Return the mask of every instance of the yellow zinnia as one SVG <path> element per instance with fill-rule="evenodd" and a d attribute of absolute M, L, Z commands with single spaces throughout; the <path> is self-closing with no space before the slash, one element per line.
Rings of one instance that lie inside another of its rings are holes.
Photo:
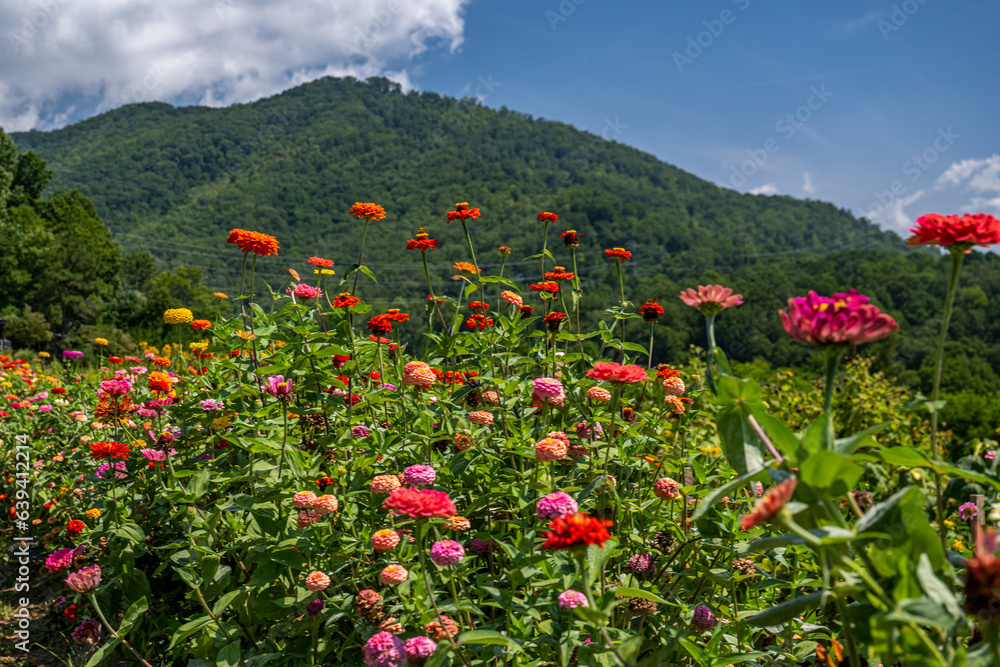
<path fill-rule="evenodd" d="M 99 337 L 94 339 L 94 342 L 99 345 L 103 346 L 107 346 L 109 343 L 107 339 Z"/>
<path fill-rule="evenodd" d="M 46 352 L 43 351 L 38 353 L 39 357 L 44 358 L 50 358 L 50 354 L 47 352 Z"/>
<path fill-rule="evenodd" d="M 179 308 L 175 309 L 169 309 L 164 312 L 163 317 L 163 321 L 168 324 L 179 324 L 190 323 L 193 319 L 193 315 L 192 311 L 186 308 Z"/>

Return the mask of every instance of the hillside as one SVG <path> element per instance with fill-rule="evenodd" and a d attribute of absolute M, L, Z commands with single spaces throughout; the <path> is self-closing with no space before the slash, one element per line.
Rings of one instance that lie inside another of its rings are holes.
<path fill-rule="evenodd" d="M 713 269 L 727 272 L 763 258 L 858 248 L 896 251 L 903 246 L 898 238 L 823 202 L 740 194 L 711 184 L 635 149 L 562 124 L 427 93 L 401 93 L 397 85 L 384 80 L 323 79 L 257 102 L 223 109 L 176 108 L 160 103 L 131 105 L 54 132 L 32 132 L 12 135 L 21 150 L 33 149 L 50 163 L 54 189 L 78 188 L 92 200 L 118 242 L 128 249 L 146 249 L 168 264 L 202 265 L 212 286 L 228 285 L 238 267 L 217 258 L 226 231 L 238 226 L 278 235 L 286 258 L 302 258 L 321 253 L 344 265 L 355 259 L 360 241 L 347 210 L 354 201 L 378 201 L 390 212 L 367 259 L 395 287 L 409 293 L 406 266 L 405 241 L 423 224 L 444 244 L 438 255 L 449 263 L 466 257 L 460 231 L 444 227 L 444 212 L 465 199 L 485 213 L 474 231 L 480 249 L 514 246 L 513 260 L 538 252 L 542 229 L 533 217 L 546 209 L 560 214 L 560 229 L 574 228 L 583 233 L 581 273 L 596 260 L 600 272 L 608 267 L 593 251 L 613 245 L 638 249 L 634 271 L 650 267 L 677 278 Z M 603 133 L 613 138 L 616 129 L 609 125 Z M 284 267 L 269 268 L 276 278 Z"/>

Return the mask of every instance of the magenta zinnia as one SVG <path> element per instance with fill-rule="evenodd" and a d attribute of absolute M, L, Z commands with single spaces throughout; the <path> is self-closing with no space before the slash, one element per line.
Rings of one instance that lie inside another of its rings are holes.
<path fill-rule="evenodd" d="M 786 332 L 797 340 L 817 346 L 836 345 L 855 345 L 878 340 L 892 334 L 898 327 L 894 319 L 869 303 L 869 298 L 852 289 L 847 292 L 835 294 L 831 297 L 823 297 L 812 291 L 807 297 L 789 298 L 787 311 L 779 311 Z"/>

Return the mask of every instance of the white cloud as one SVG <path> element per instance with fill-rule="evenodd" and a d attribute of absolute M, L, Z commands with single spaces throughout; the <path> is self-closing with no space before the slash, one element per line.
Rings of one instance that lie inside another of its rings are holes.
<path fill-rule="evenodd" d="M 768 183 L 749 190 L 749 194 L 758 195 L 774 195 L 778 193 L 778 187 L 776 183 Z"/>
<path fill-rule="evenodd" d="M 816 188 L 813 182 L 811 173 L 808 171 L 803 171 L 803 180 L 802 193 L 808 195 L 816 193 Z"/>
<path fill-rule="evenodd" d="M 30 5 L 22 0 L 0 0 L 0 110 L 0 125 L 9 131 L 55 127 L 68 121 L 67 107 L 100 112 L 126 103 L 155 100 L 218 106 L 257 99 L 326 75 L 367 77 L 381 74 L 412 87 L 407 69 L 415 58 L 434 48 L 457 49 L 463 41 L 463 9 L 471 0 L 384 0 L 376 4 L 347 0 L 299 0 L 293 3 L 276 3 L 265 0 L 172 0 L 155 3 L 144 0 L 38 0 Z"/>
<path fill-rule="evenodd" d="M 958 190 L 962 195 L 965 202 L 961 207 L 961 212 L 975 212 L 1000 213 L 1000 155 L 995 154 L 986 158 L 978 159 L 968 159 L 952 163 L 935 182 L 934 190 Z"/>

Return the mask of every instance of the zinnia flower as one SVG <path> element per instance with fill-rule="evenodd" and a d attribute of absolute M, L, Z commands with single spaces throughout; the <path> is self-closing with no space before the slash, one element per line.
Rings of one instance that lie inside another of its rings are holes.
<path fill-rule="evenodd" d="M 978 508 L 976 504 L 971 502 L 966 502 L 959 507 L 958 514 L 961 519 L 965 521 L 972 521 L 978 514 Z"/>
<path fill-rule="evenodd" d="M 308 259 L 306 263 L 322 268 L 328 268 L 334 266 L 334 262 L 335 261 L 319 257 L 313 256 Z"/>
<path fill-rule="evenodd" d="M 443 614 L 439 617 L 439 621 L 432 621 L 424 625 L 425 632 L 433 638 L 439 640 L 444 640 L 457 634 L 459 630 L 458 625 L 452 619 Z"/>
<path fill-rule="evenodd" d="M 519 308 L 523 305 L 523 301 L 522 297 L 511 291 L 503 291 L 501 294 L 501 299 L 506 302 L 518 308 Z"/>
<path fill-rule="evenodd" d="M 364 660 L 366 667 L 405 667 L 407 660 L 403 641 L 395 635 L 385 630 L 377 633 L 368 640 L 364 648 Z"/>
<path fill-rule="evenodd" d="M 727 308 L 733 307 L 743 304 L 742 295 L 734 295 L 732 289 L 717 285 L 712 286 L 698 286 L 697 290 L 690 288 L 679 293 L 681 300 L 687 305 L 695 307 L 704 315 L 709 316 L 716 315 Z"/>
<path fill-rule="evenodd" d="M 571 589 L 567 589 L 558 596 L 558 603 L 561 608 L 572 609 L 579 607 L 588 607 L 588 601 L 584 593 Z"/>
<path fill-rule="evenodd" d="M 299 283 L 291 293 L 297 298 L 304 299 L 314 299 L 322 297 L 322 291 L 320 288 L 307 285 L 303 283 Z"/>
<path fill-rule="evenodd" d="M 476 266 L 468 262 L 458 261 L 453 264 L 453 266 L 456 270 L 472 274 L 478 274 L 479 270 Z"/>
<path fill-rule="evenodd" d="M 541 320 L 546 326 L 549 332 L 554 333 L 558 332 L 563 322 L 567 320 L 568 316 L 564 313 L 555 311 L 552 311 Z"/>
<path fill-rule="evenodd" d="M 449 223 L 454 220 L 461 220 L 463 221 L 470 218 L 477 219 L 480 215 L 480 209 L 476 208 L 470 209 L 467 202 L 460 202 L 455 205 L 455 210 L 447 212 L 447 222 Z"/>
<path fill-rule="evenodd" d="M 494 419 L 492 413 L 485 411 L 476 411 L 469 414 L 468 416 L 471 423 L 483 426 L 487 426 L 492 425 Z"/>
<path fill-rule="evenodd" d="M 333 308 L 343 308 L 348 309 L 360 304 L 360 299 L 346 292 L 342 292 L 336 297 L 332 303 Z"/>
<path fill-rule="evenodd" d="M 292 381 L 290 378 L 286 380 L 283 375 L 271 375 L 266 378 L 266 384 L 261 386 L 261 390 L 274 397 L 284 400 L 289 400 L 292 395 Z"/>
<path fill-rule="evenodd" d="M 90 457 L 96 460 L 103 460 L 113 458 L 129 459 L 130 448 L 129 444 L 111 441 L 103 441 L 90 444 Z"/>
<path fill-rule="evenodd" d="M 436 476 L 436 471 L 432 466 L 423 464 L 418 464 L 407 467 L 404 471 L 404 482 L 409 486 L 428 486 L 434 483 Z"/>
<path fill-rule="evenodd" d="M 350 214 L 359 219 L 363 219 L 367 221 L 374 220 L 380 220 L 385 219 L 386 215 L 384 208 L 378 204 L 370 203 L 364 203 L 356 202 L 349 210 Z"/>
<path fill-rule="evenodd" d="M 966 572 L 965 579 L 965 600 L 963 607 L 966 612 L 978 616 L 983 615 L 987 618 L 991 618 L 1000 603 L 1000 559 L 996 558 L 997 544 L 997 534 L 995 529 L 982 530 L 975 522 L 972 526 L 974 537 L 974 558 L 965 561 Z"/>
<path fill-rule="evenodd" d="M 655 299 L 647 299 L 638 310 L 638 312 L 647 323 L 653 323 L 658 321 L 659 317 L 664 315 L 664 309 L 659 305 Z"/>
<path fill-rule="evenodd" d="M 69 575 L 65 582 L 70 588 L 78 593 L 87 593 L 97 588 L 101 580 L 101 568 L 97 565 L 85 567 L 76 572 Z"/>
<path fill-rule="evenodd" d="M 298 509 L 308 509 L 312 507 L 317 498 L 316 494 L 311 491 L 303 491 L 294 494 L 292 499 L 294 507 Z"/>
<path fill-rule="evenodd" d="M 374 334 L 381 334 L 388 333 L 392 328 L 392 319 L 388 317 L 384 314 L 373 316 L 368 322 L 367 325 L 368 330 Z"/>
<path fill-rule="evenodd" d="M 196 319 L 191 322 L 192 329 L 197 330 L 203 330 L 211 327 L 211 321 L 203 319 Z"/>
<path fill-rule="evenodd" d="M 558 221 L 559 217 L 558 215 L 548 212 L 542 212 L 537 215 L 538 221 L 543 222 L 550 223 L 554 223 Z"/>
<path fill-rule="evenodd" d="M 416 386 L 430 385 L 435 383 L 437 378 L 428 364 L 417 361 L 407 362 L 404 368 L 403 377 L 403 385 Z"/>
<path fill-rule="evenodd" d="M 175 309 L 169 309 L 164 312 L 163 317 L 164 324 L 178 324 L 189 323 L 193 321 L 193 315 L 192 311 L 186 308 L 179 308 Z"/>
<path fill-rule="evenodd" d="M 554 519 L 548 526 L 549 531 L 545 536 L 546 540 L 542 545 L 543 549 L 562 550 L 594 544 L 603 549 L 603 543 L 612 537 L 606 528 L 614 524 L 610 521 L 597 519 L 581 512 L 575 512 Z"/>
<path fill-rule="evenodd" d="M 371 538 L 371 544 L 374 550 L 380 553 L 388 551 L 396 547 L 400 540 L 399 534 L 395 530 L 389 529 L 382 529 L 374 533 Z"/>
<path fill-rule="evenodd" d="M 458 513 L 447 493 L 428 489 L 400 488 L 392 491 L 382 507 L 388 509 L 394 514 L 405 514 L 413 518 L 449 518 Z"/>
<path fill-rule="evenodd" d="M 605 249 L 604 252 L 606 257 L 610 258 L 612 257 L 619 261 L 630 261 L 632 257 L 632 253 L 622 248 L 616 248 L 610 249 Z"/>
<path fill-rule="evenodd" d="M 405 641 L 405 650 L 408 662 L 415 667 L 421 667 L 436 650 L 437 644 L 427 636 L 416 636 Z"/>
<path fill-rule="evenodd" d="M 237 228 L 232 230 L 226 240 L 227 244 L 234 244 L 238 246 L 242 252 L 247 253 L 251 252 L 258 256 L 262 256 L 277 255 L 279 248 L 279 243 L 276 237 L 259 232 L 249 231 Z"/>
<path fill-rule="evenodd" d="M 457 542 L 450 540 L 443 540 L 434 543 L 430 550 L 430 556 L 432 561 L 439 566 L 443 567 L 456 564 L 461 561 L 465 554 L 464 548 Z"/>
<path fill-rule="evenodd" d="M 589 399 L 601 402 L 606 402 L 610 401 L 612 397 L 610 392 L 603 388 L 594 386 L 588 389 L 587 394 Z"/>
<path fill-rule="evenodd" d="M 671 478 L 659 478 L 654 485 L 654 495 L 659 498 L 665 500 L 671 500 L 680 496 L 680 484 Z"/>
<path fill-rule="evenodd" d="M 705 605 L 698 605 L 694 611 L 692 619 L 692 625 L 697 629 L 701 631 L 711 630 L 715 626 L 716 622 L 711 609 Z"/>
<path fill-rule="evenodd" d="M 746 531 L 753 527 L 763 525 L 772 519 L 783 508 L 793 495 L 798 481 L 793 478 L 789 478 L 769 489 L 757 503 L 751 512 L 742 518 L 741 530 Z"/>
<path fill-rule="evenodd" d="M 435 239 L 430 239 L 428 234 L 424 228 L 418 226 L 418 233 L 415 239 L 411 239 L 407 241 L 407 250 L 418 250 L 422 251 L 433 250 L 441 245 L 439 241 Z"/>
<path fill-rule="evenodd" d="M 68 537 L 73 538 L 85 529 L 85 525 L 82 521 L 74 519 L 69 521 L 67 525 L 66 532 Z"/>
<path fill-rule="evenodd" d="M 564 492 L 555 492 L 549 494 L 538 500 L 536 507 L 536 514 L 539 519 L 546 520 L 569 514 L 572 514 L 578 511 L 578 505 L 576 500 L 571 496 Z"/>
<path fill-rule="evenodd" d="M 963 246 L 970 248 L 974 245 L 985 247 L 1000 243 L 1000 222 L 994 216 L 983 213 L 958 215 L 945 215 L 930 213 L 917 219 L 915 227 L 908 229 L 914 235 L 907 240 L 907 245 Z"/>
<path fill-rule="evenodd" d="M 566 248 L 574 248 L 580 246 L 579 239 L 580 234 L 575 230 L 568 230 L 559 236 L 564 239 L 564 244 Z"/>
<path fill-rule="evenodd" d="M 553 438 L 548 437 L 538 442 L 535 446 L 535 455 L 537 460 L 541 462 L 552 462 L 563 458 L 567 455 L 568 446 L 566 442 Z"/>
<path fill-rule="evenodd" d="M 400 481 L 397 475 L 379 475 L 374 478 L 370 484 L 370 489 L 372 493 L 381 494 L 390 494 L 401 487 Z"/>
<path fill-rule="evenodd" d="M 586 376 L 592 379 L 608 381 L 613 383 L 620 384 L 635 383 L 645 381 L 647 378 L 646 370 L 637 365 L 624 365 L 614 362 L 596 362 L 593 368 L 586 373 Z"/>
<path fill-rule="evenodd" d="M 93 619 L 81 622 L 71 633 L 71 639 L 77 644 L 83 646 L 91 646 L 100 640 L 102 631 L 102 627 L 99 621 Z"/>
<path fill-rule="evenodd" d="M 831 297 L 823 297 L 812 291 L 807 297 L 789 298 L 788 303 L 788 312 L 781 310 L 780 314 L 785 331 L 797 340 L 817 346 L 836 345 L 856 345 L 881 339 L 893 333 L 898 327 L 894 319 L 869 303 L 868 297 L 860 294 L 854 288 L 845 293 L 835 294 Z"/>
<path fill-rule="evenodd" d="M 408 570 L 404 567 L 398 564 L 390 564 L 381 571 L 380 578 L 383 584 L 390 585 L 398 585 L 406 581 L 408 577 Z"/>
<path fill-rule="evenodd" d="M 329 576 L 322 572 L 318 571 L 314 571 L 307 576 L 305 580 L 305 586 L 309 591 L 316 592 L 326 589 L 330 584 L 330 580 Z"/>

